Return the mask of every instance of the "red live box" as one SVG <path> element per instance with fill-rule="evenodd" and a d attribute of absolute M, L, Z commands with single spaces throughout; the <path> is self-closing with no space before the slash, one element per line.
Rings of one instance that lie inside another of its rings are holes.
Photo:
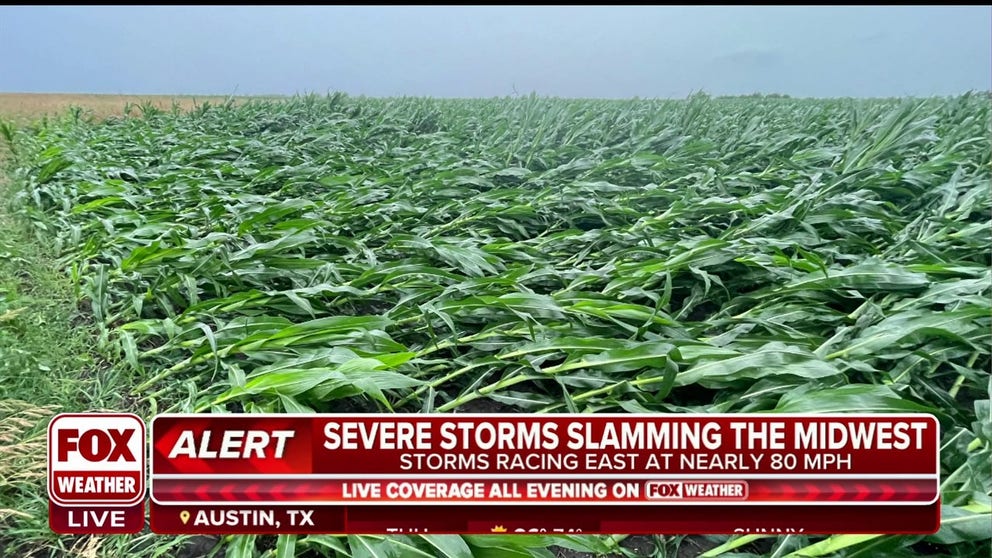
<path fill-rule="evenodd" d="M 53 531 L 66 534 L 118 534 L 139 532 L 144 524 L 144 501 L 146 493 L 145 426 L 141 418 L 133 414 L 115 413 L 65 413 L 52 418 L 48 428 L 48 491 L 50 502 L 49 524 Z"/>

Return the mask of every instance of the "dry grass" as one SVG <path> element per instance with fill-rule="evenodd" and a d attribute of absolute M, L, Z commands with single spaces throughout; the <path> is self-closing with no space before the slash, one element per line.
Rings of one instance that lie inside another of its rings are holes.
<path fill-rule="evenodd" d="M 97 119 L 123 115 L 125 106 L 129 103 L 133 106 L 131 113 L 136 115 L 139 111 L 138 106 L 148 102 L 160 109 L 171 109 L 173 102 L 178 103 L 185 111 L 205 102 L 216 103 L 225 101 L 228 97 L 222 96 L 181 96 L 159 95 L 120 95 L 86 94 L 36 93 L 0 93 L 0 117 L 22 123 L 44 116 L 63 112 L 74 106 L 79 106 Z"/>
<path fill-rule="evenodd" d="M 44 424 L 59 410 L 54 406 L 37 406 L 25 401 L 14 399 L 0 400 L 0 490 L 12 488 L 38 485 L 43 486 L 46 473 L 46 430 L 37 426 Z M 0 508 L 0 521 L 12 515 L 27 516 L 24 512 L 13 509 Z"/>
<path fill-rule="evenodd" d="M 100 555 L 99 551 L 104 541 L 104 537 L 96 535 L 90 535 L 79 538 L 70 550 L 72 556 L 80 558 L 95 558 Z"/>

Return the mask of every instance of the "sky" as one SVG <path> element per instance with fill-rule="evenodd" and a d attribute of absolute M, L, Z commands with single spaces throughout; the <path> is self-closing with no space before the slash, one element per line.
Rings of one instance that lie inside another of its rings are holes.
<path fill-rule="evenodd" d="M 681 98 L 698 90 L 714 95 L 778 93 L 801 97 L 876 97 L 949 95 L 992 88 L 992 6 L 928 7 L 689 7 L 667 6 L 590 7 L 348 7 L 212 7 L 206 6 L 132 7 L 0 6 L 0 91 L 132 94 L 250 95 L 342 92 L 373 96 L 496 97 L 536 93 L 543 96 L 601 98 Z"/>

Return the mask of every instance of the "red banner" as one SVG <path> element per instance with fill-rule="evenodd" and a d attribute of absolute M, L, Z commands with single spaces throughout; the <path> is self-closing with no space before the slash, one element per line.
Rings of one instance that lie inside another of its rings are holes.
<path fill-rule="evenodd" d="M 758 532 L 762 529 L 792 529 L 797 533 L 932 533 L 939 527 L 939 427 L 934 416 L 918 414 L 886 415 L 687 415 L 683 414 L 617 415 L 288 415 L 160 415 L 152 423 L 151 476 L 151 527 L 160 533 L 465 533 L 522 532 L 649 533 L 653 534 Z M 899 519 L 887 525 L 879 516 Z"/>

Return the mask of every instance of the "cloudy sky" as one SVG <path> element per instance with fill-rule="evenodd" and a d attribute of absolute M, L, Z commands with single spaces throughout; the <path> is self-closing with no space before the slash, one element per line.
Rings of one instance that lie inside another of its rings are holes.
<path fill-rule="evenodd" d="M 783 93 L 798 96 L 930 96 L 992 89 L 992 7 L 982 7 L 212 7 L 49 7 L 0 6 L 0 91 L 136 94 L 286 94 L 335 91 L 376 96 L 488 97 L 530 93 L 566 97 L 683 97 L 698 89 L 712 94 Z"/>

